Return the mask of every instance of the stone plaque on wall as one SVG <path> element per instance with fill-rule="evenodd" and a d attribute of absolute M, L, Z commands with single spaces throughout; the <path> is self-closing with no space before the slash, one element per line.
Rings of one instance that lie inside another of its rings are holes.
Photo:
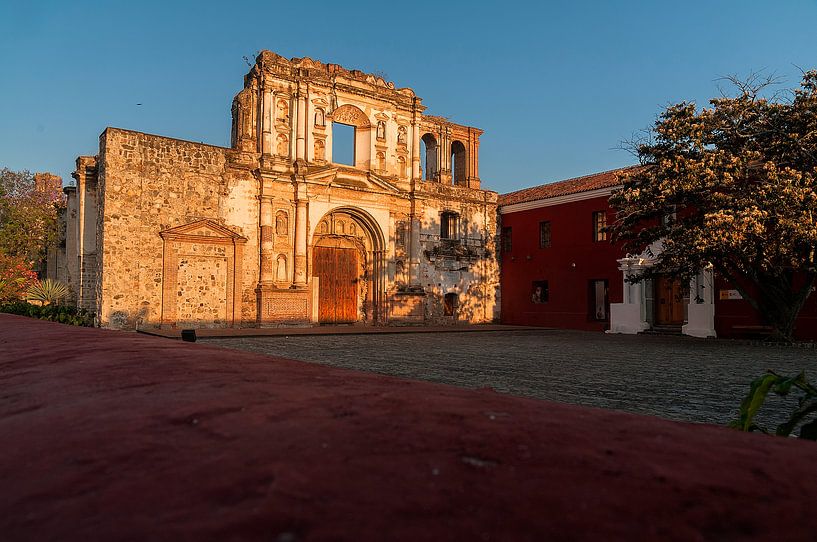
<path fill-rule="evenodd" d="M 260 324 L 296 323 L 309 321 L 309 292 L 304 290 L 291 290 L 263 289 L 259 291 Z"/>

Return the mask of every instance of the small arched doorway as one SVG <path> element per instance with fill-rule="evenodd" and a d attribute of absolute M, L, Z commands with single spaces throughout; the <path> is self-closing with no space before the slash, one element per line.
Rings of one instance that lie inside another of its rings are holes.
<path fill-rule="evenodd" d="M 379 226 L 369 215 L 360 209 L 348 208 L 338 208 L 328 213 L 318 222 L 313 236 L 312 251 L 312 277 L 317 280 L 317 310 L 318 322 L 322 324 L 342 324 L 360 322 L 374 324 L 381 321 L 383 297 L 384 271 L 383 257 L 385 244 Z"/>

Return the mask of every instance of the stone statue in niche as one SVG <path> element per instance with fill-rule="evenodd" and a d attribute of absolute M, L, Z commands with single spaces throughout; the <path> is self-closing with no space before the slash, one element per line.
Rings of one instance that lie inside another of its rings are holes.
<path fill-rule="evenodd" d="M 286 256 L 282 254 L 277 257 L 276 278 L 276 282 L 287 282 L 288 280 L 287 265 Z"/>
<path fill-rule="evenodd" d="M 349 234 L 353 236 L 355 236 L 357 235 L 356 226 L 352 221 L 349 226 Z"/>
<path fill-rule="evenodd" d="M 397 139 L 397 143 L 401 145 L 406 145 L 407 137 L 407 131 L 405 126 L 400 126 L 398 129 Z"/>
<path fill-rule="evenodd" d="M 383 121 L 378 121 L 377 128 L 376 136 L 378 140 L 385 140 L 386 136 L 385 134 L 386 128 L 385 122 Z"/>
<path fill-rule="evenodd" d="M 328 232 L 328 225 L 326 221 L 322 221 L 319 226 L 319 233 L 323 234 L 327 234 Z"/>
<path fill-rule="evenodd" d="M 288 139 L 285 135 L 281 134 L 277 137 L 276 153 L 281 156 L 289 156 L 289 150 Z"/>
<path fill-rule="evenodd" d="M 339 234 L 345 234 L 345 225 L 344 221 L 340 220 L 336 222 L 336 233 Z"/>
<path fill-rule="evenodd" d="M 276 236 L 288 236 L 288 214 L 284 210 L 279 210 L 276 214 Z"/>
<path fill-rule="evenodd" d="M 278 99 L 276 106 L 276 112 L 277 110 L 276 118 L 283 121 L 288 122 L 289 118 L 289 105 L 285 99 Z"/>
<path fill-rule="evenodd" d="M 323 109 L 319 108 L 318 108 L 315 113 L 314 124 L 318 127 L 324 127 L 325 125 L 325 115 Z"/>
<path fill-rule="evenodd" d="M 322 140 L 316 140 L 314 144 L 314 160 L 325 160 L 325 142 Z"/>

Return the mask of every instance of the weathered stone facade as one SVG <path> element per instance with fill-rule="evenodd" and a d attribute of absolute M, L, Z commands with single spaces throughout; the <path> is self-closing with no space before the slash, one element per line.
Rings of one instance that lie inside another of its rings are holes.
<path fill-rule="evenodd" d="M 245 78 L 244 88 L 234 99 L 231 149 L 111 128 L 101 134 L 99 155 L 77 159 L 76 190 L 69 191 L 67 246 L 70 276 L 80 305 L 97 311 L 101 326 L 124 328 L 139 326 L 256 326 L 316 323 L 400 324 L 404 323 L 485 322 L 498 318 L 498 270 L 495 255 L 497 193 L 480 189 L 478 158 L 480 130 L 452 123 L 443 118 L 423 115 L 425 107 L 410 88 L 398 89 L 376 76 L 305 58 L 290 60 L 265 50 Z M 354 165 L 333 163 L 333 125 L 354 126 Z M 421 168 L 421 144 L 425 146 L 426 164 Z"/>

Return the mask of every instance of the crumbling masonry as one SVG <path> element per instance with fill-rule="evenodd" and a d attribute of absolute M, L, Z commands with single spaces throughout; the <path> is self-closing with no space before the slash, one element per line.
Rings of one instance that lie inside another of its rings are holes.
<path fill-rule="evenodd" d="M 231 149 L 112 128 L 101 133 L 99 155 L 77 159 L 76 189 L 68 191 L 67 271 L 79 305 L 97 312 L 101 326 L 121 328 L 156 326 L 204 327 L 334 323 L 397 324 L 493 321 L 498 317 L 498 271 L 495 252 L 497 194 L 480 188 L 478 164 L 480 130 L 423 114 L 425 107 L 410 88 L 398 88 L 379 77 L 306 58 L 290 60 L 265 50 L 258 56 L 232 106 L 232 138 Z M 354 159 L 348 165 L 333 161 L 333 128 L 339 124 L 353 127 Z"/>

